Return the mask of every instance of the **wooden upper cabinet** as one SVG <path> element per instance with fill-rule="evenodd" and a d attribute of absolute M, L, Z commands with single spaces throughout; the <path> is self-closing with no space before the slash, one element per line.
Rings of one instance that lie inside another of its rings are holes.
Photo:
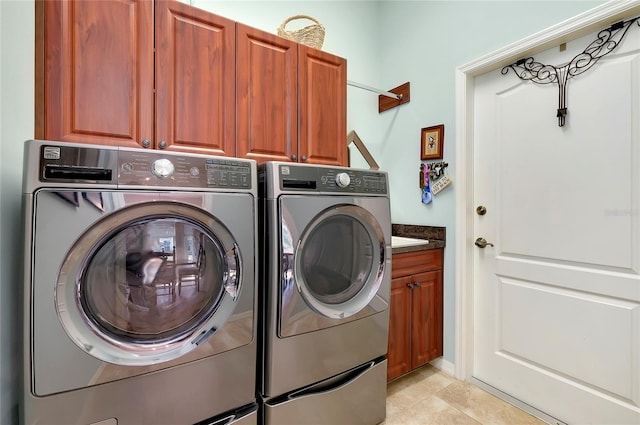
<path fill-rule="evenodd" d="M 235 156 L 235 22 L 176 1 L 55 1 L 36 1 L 37 32 L 36 37 L 36 137 L 42 139 L 176 150 L 188 152 Z"/>
<path fill-rule="evenodd" d="M 269 160 L 290 161 L 297 152 L 298 129 L 297 84 L 297 73 L 298 45 L 293 41 L 237 23 L 237 89 L 236 93 L 237 111 L 237 156 L 254 159 L 260 162 Z"/>
<path fill-rule="evenodd" d="M 189 152 L 231 156 L 236 155 L 235 140 L 236 121 L 235 116 L 235 22 L 176 1 L 155 1 L 156 13 L 156 101 L 155 142 L 157 147 Z"/>
<path fill-rule="evenodd" d="M 336 56 L 233 21 L 175 0 L 138 1 L 130 0 L 49 0 L 36 2 L 36 111 L 35 136 L 40 139 L 162 149 L 203 154 L 252 158 L 260 162 L 273 160 L 347 166 L 346 121 L 346 60 Z"/>
<path fill-rule="evenodd" d="M 237 156 L 251 158 L 261 162 L 271 160 L 347 166 L 346 121 L 346 60 L 336 56 L 254 28 L 238 23 L 237 28 Z"/>
<path fill-rule="evenodd" d="M 303 45 L 299 45 L 299 150 L 298 154 L 302 162 L 333 165 L 347 165 L 346 102 L 347 83 L 346 78 L 346 60 L 337 56 Z"/>
<path fill-rule="evenodd" d="M 153 2 L 143 1 L 36 1 L 36 114 L 35 137 L 42 139 L 76 142 L 89 142 L 113 145 L 138 146 L 139 140 L 153 138 L 153 90 L 154 80 L 153 57 Z"/>

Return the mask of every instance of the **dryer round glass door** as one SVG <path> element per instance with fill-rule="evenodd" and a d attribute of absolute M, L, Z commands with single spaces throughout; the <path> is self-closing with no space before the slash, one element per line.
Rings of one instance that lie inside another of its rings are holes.
<path fill-rule="evenodd" d="M 385 245 L 384 234 L 375 217 L 363 208 L 355 205 L 342 205 L 327 209 L 319 214 L 307 227 L 301 237 L 294 254 L 294 271 L 296 283 L 306 303 L 317 312 L 329 318 L 342 319 L 355 315 L 367 306 L 376 294 L 381 283 L 385 261 Z"/>
<path fill-rule="evenodd" d="M 223 325 L 233 310 L 241 279 L 239 250 L 232 236 L 224 226 L 205 211 L 189 205 L 172 202 L 153 202 L 124 208 L 100 220 L 78 239 L 66 255 L 60 272 L 56 289 L 56 308 L 65 331 L 78 346 L 94 357 L 119 365 L 148 365 L 175 359 L 194 349 Z"/>

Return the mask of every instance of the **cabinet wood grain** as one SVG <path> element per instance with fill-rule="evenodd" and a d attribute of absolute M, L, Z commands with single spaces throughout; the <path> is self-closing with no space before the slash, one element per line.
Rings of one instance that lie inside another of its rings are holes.
<path fill-rule="evenodd" d="M 430 249 L 397 254 L 393 254 L 390 312 L 387 380 L 391 381 L 432 360 L 443 355 L 443 249 Z"/>
<path fill-rule="evenodd" d="M 176 1 L 52 1 L 36 2 L 36 17 L 43 24 L 36 34 L 37 67 L 36 72 L 36 138 L 52 140 L 137 147 L 146 147 L 221 155 L 235 155 L 235 22 Z"/>
<path fill-rule="evenodd" d="M 153 120 L 154 108 L 153 19 L 152 2 L 124 1 L 37 1 L 36 6 L 36 19 L 43 24 L 36 26 L 36 117 L 35 138 L 74 142 L 91 142 L 111 145 L 138 146 L 140 140 L 153 137 Z"/>
<path fill-rule="evenodd" d="M 421 366 L 443 354 L 442 315 L 442 271 L 431 271 L 414 275 L 414 285 L 411 291 L 411 314 L 412 320 L 411 337 L 412 369 Z"/>
<path fill-rule="evenodd" d="M 289 161 L 297 151 L 298 135 L 297 79 L 298 46 L 296 42 L 241 24 L 237 24 L 237 115 L 238 119 L 237 136 L 237 144 L 238 156 L 253 159 L 262 162 L 268 160 Z"/>
<path fill-rule="evenodd" d="M 156 1 L 155 41 L 156 45 L 156 119 L 155 147 L 188 152 L 218 155 L 235 156 L 235 34 L 235 22 L 176 1 Z"/>
<path fill-rule="evenodd" d="M 389 380 L 393 379 L 406 373 L 411 369 L 411 334 L 406 330 L 410 329 L 411 320 L 411 293 L 408 289 L 408 285 L 412 283 L 412 278 L 409 276 L 392 279 L 391 288 L 390 304 L 391 304 L 389 323 L 389 337 L 387 358 L 388 358 L 387 374 Z"/>
<path fill-rule="evenodd" d="M 299 140 L 299 157 L 305 162 L 317 164 L 340 165 L 347 165 L 346 120 L 346 60 L 319 50 L 303 45 L 299 45 L 299 111 L 300 115 Z"/>
<path fill-rule="evenodd" d="M 252 158 L 260 162 L 271 160 L 346 166 L 348 162 L 346 136 L 346 60 L 339 57 L 245 25 L 175 0 L 136 1 L 131 0 L 113 1 L 48 0 L 36 2 L 36 107 L 35 136 L 40 139 L 171 150 L 212 155 Z"/>

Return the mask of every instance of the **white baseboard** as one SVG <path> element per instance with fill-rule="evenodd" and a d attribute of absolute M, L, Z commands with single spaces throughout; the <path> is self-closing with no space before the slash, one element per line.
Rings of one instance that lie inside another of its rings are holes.
<path fill-rule="evenodd" d="M 534 407 L 519 400 L 473 377 L 470 380 L 471 383 L 504 401 L 520 409 L 545 422 L 552 425 L 567 425 L 567 424 L 539 410 Z"/>
<path fill-rule="evenodd" d="M 431 365 L 452 376 L 455 376 L 455 365 L 441 357 L 430 362 Z"/>

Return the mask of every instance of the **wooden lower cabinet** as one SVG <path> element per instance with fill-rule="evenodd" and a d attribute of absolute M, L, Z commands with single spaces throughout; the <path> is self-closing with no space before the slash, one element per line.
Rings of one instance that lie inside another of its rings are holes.
<path fill-rule="evenodd" d="M 387 381 L 390 381 L 407 373 L 418 367 L 423 365 L 443 354 L 443 272 L 442 267 L 443 249 L 433 249 L 393 255 L 389 332 Z"/>

